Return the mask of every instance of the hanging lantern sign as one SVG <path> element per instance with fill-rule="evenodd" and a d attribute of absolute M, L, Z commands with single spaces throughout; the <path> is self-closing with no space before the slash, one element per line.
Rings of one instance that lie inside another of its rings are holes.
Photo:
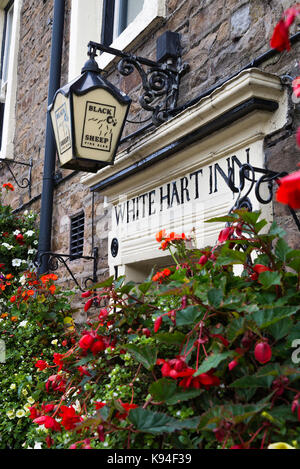
<path fill-rule="evenodd" d="M 53 102 L 48 109 L 50 113 L 56 144 L 61 166 L 63 168 L 95 173 L 100 169 L 108 165 L 113 165 L 118 146 L 129 109 L 132 100 L 104 78 L 95 60 L 92 56 L 83 67 L 81 76 L 58 90 L 55 95 Z"/>

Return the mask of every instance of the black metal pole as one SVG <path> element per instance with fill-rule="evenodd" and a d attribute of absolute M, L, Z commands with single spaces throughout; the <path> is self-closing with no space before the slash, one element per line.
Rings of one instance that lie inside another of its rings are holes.
<path fill-rule="evenodd" d="M 47 113 L 46 135 L 44 163 L 43 182 L 40 219 L 40 229 L 38 251 L 38 261 L 41 257 L 41 263 L 38 272 L 40 275 L 48 271 L 48 256 L 41 256 L 43 252 L 51 251 L 51 240 L 52 222 L 53 204 L 54 182 L 56 155 L 56 150 L 55 141 L 51 125 L 49 113 Z M 50 69 L 48 93 L 48 105 L 51 104 L 55 93 L 60 86 L 62 54 L 64 24 L 65 0 L 54 0 L 54 9 L 52 34 L 51 53 Z"/>

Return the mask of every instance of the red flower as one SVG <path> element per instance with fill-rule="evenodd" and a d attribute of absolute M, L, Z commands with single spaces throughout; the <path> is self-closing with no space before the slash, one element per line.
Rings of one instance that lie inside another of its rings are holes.
<path fill-rule="evenodd" d="M 18 244 L 22 246 L 23 245 L 25 244 L 23 235 L 20 232 L 19 234 L 15 236 L 15 238 Z"/>
<path fill-rule="evenodd" d="M 273 33 L 270 43 L 271 47 L 281 52 L 285 50 L 289 51 L 291 46 L 290 47 L 289 34 L 289 28 L 286 23 L 283 19 L 281 19 L 276 26 Z"/>
<path fill-rule="evenodd" d="M 92 294 L 92 292 L 90 291 L 88 291 L 81 294 L 82 298 L 89 298 Z"/>
<path fill-rule="evenodd" d="M 270 345 L 266 342 L 258 342 L 260 343 L 256 344 L 254 352 L 255 358 L 259 363 L 264 364 L 270 361 L 272 356 L 272 351 Z"/>
<path fill-rule="evenodd" d="M 297 98 L 299 98 L 300 96 L 300 77 L 298 76 L 297 78 L 293 80 L 292 84 L 294 93 Z"/>
<path fill-rule="evenodd" d="M 105 403 L 98 401 L 96 402 L 94 402 L 94 403 L 96 410 L 99 410 L 102 409 L 105 405 L 106 407 L 106 403 Z"/>
<path fill-rule="evenodd" d="M 90 349 L 94 356 L 95 355 L 101 351 L 105 350 L 106 347 L 104 342 L 100 339 L 95 342 L 94 342 L 90 348 Z"/>
<path fill-rule="evenodd" d="M 14 186 L 10 183 L 5 183 L 7 184 L 3 184 L 3 189 L 4 187 L 7 191 L 11 190 L 9 191 L 14 191 Z"/>
<path fill-rule="evenodd" d="M 121 403 L 121 405 L 123 408 L 125 412 L 124 413 L 118 412 L 116 413 L 115 417 L 120 420 L 122 420 L 126 419 L 128 415 L 130 410 L 138 407 L 138 405 L 134 404 L 125 403 Z"/>
<path fill-rule="evenodd" d="M 166 234 L 166 230 L 164 229 L 160 231 L 156 234 L 155 238 L 156 236 L 156 241 L 159 242 L 160 242 L 165 238 Z"/>
<path fill-rule="evenodd" d="M 75 410 L 72 406 L 68 407 L 66 406 L 62 406 L 61 409 L 60 416 L 62 419 L 61 424 L 65 429 L 66 430 L 71 430 L 75 428 L 76 428 L 76 424 L 80 422 L 82 418 L 78 415 L 77 415 Z"/>
<path fill-rule="evenodd" d="M 300 209 L 300 170 L 289 175 L 284 177 L 278 181 L 279 183 L 279 187 L 276 194 L 276 200 L 281 203 L 289 205 L 292 209 Z"/>
<path fill-rule="evenodd" d="M 60 371 L 63 367 L 64 364 L 62 360 L 64 356 L 64 355 L 58 353 L 54 353 L 53 356 L 54 357 L 53 360 L 54 364 L 58 366 L 59 367 L 58 371 Z"/>
<path fill-rule="evenodd" d="M 87 369 L 86 367 L 81 366 L 77 367 L 77 368 L 80 373 L 80 376 L 86 375 L 87 376 L 91 376 L 91 375 Z"/>
<path fill-rule="evenodd" d="M 209 258 L 205 255 L 202 255 L 199 260 L 198 263 L 199 264 L 201 265 L 205 265 L 207 263 L 208 259 Z"/>
<path fill-rule="evenodd" d="M 33 406 L 29 408 L 30 414 L 29 418 L 32 420 L 33 420 L 39 417 L 40 416 L 40 412 L 36 409 L 37 408 Z"/>
<path fill-rule="evenodd" d="M 158 331 L 160 328 L 162 324 L 162 316 L 160 316 L 157 318 L 156 319 L 154 323 L 154 331 L 155 333 L 158 332 Z"/>
<path fill-rule="evenodd" d="M 93 298 L 90 299 L 85 303 L 84 310 L 86 312 L 89 310 L 93 303 Z"/>
<path fill-rule="evenodd" d="M 39 425 L 43 425 L 46 427 L 44 428 L 50 429 L 54 431 L 61 431 L 61 427 L 60 423 L 55 420 L 55 419 L 49 416 L 42 416 L 32 420 Z"/>
<path fill-rule="evenodd" d="M 45 369 L 49 366 L 47 362 L 43 360 L 39 360 L 35 363 L 35 367 L 36 367 L 41 371 Z"/>
<path fill-rule="evenodd" d="M 14 295 L 10 298 L 10 302 L 13 303 L 16 301 L 16 296 Z"/>
<path fill-rule="evenodd" d="M 238 361 L 235 359 L 231 361 L 228 365 L 229 372 L 230 371 L 231 371 L 238 365 Z"/>
<path fill-rule="evenodd" d="M 94 341 L 94 337 L 89 333 L 83 335 L 79 342 L 79 346 L 85 351 L 87 351 L 91 346 Z"/>
<path fill-rule="evenodd" d="M 234 231 L 234 228 L 232 227 L 228 227 L 224 229 L 219 233 L 218 242 L 221 243 L 222 243 L 226 241 L 230 238 Z"/>

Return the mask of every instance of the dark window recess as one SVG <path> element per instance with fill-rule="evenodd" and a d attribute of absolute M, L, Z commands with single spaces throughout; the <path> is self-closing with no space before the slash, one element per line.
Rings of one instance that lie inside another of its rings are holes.
<path fill-rule="evenodd" d="M 114 18 L 115 1 L 116 0 L 104 0 L 103 7 L 103 12 L 102 33 L 101 42 L 105 45 L 110 46 L 110 45 L 113 41 Z"/>
<path fill-rule="evenodd" d="M 5 104 L 0 102 L 0 151 L 2 147 L 2 140 L 3 126 L 3 122 L 4 114 Z"/>
<path fill-rule="evenodd" d="M 71 260 L 75 260 L 83 255 L 84 237 L 84 213 L 80 213 L 80 214 L 71 218 L 71 222 L 70 245 L 70 252 Z"/>

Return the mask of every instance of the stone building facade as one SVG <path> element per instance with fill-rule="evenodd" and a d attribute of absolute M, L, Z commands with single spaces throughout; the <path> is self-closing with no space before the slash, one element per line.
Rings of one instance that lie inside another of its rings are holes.
<path fill-rule="evenodd" d="M 290 53 L 269 53 L 272 32 L 283 11 L 295 3 L 291 0 L 162 0 L 126 2 L 129 18 L 122 31 L 117 31 L 115 20 L 112 46 L 156 61 L 156 40 L 166 31 L 179 32 L 182 50 L 182 61 L 191 67 L 181 79 L 176 113 L 160 126 L 152 126 L 148 112 L 141 109 L 138 100 L 142 92 L 141 79 L 137 72 L 125 77 L 118 73 L 114 56 L 103 54 L 97 59 L 107 78 L 133 100 L 128 120 L 140 122 L 126 124 L 115 165 L 92 174 L 61 169 L 57 161 L 53 210 L 52 252 L 70 253 L 70 233 L 72 217 L 84 212 L 84 238 L 83 255 L 90 257 L 93 245 L 99 248 L 98 281 L 110 275 L 126 274 L 129 279 L 138 280 L 149 273 L 153 265 L 166 265 L 169 261 L 155 246 L 154 234 L 158 228 L 181 229 L 194 233 L 196 245 L 203 246 L 212 243 L 219 228 L 209 230 L 204 227 L 205 218 L 226 212 L 235 203 L 231 192 L 220 174 L 233 165 L 249 161 L 252 165 L 278 171 L 294 172 L 299 160 L 299 151 L 295 142 L 295 133 L 300 121 L 299 108 L 292 95 L 291 79 L 299 75 L 298 63 L 300 55 L 297 24 L 292 32 L 295 36 Z M 11 194 L 12 205 L 17 211 L 32 210 L 39 212 L 41 199 L 53 11 L 54 0 L 15 0 L 9 68 L 3 120 L 1 157 L 27 162 L 32 158 L 32 186 L 30 195 L 27 188 L 18 190 Z M 61 83 L 65 84 L 79 74 L 86 57 L 88 40 L 101 42 L 108 27 L 104 7 L 108 8 L 109 0 L 65 0 L 64 38 Z M 254 209 L 261 208 L 270 221 L 274 219 L 287 231 L 287 238 L 292 246 L 299 247 L 299 233 L 288 208 L 275 202 L 273 197 L 273 202 L 263 206 L 251 199 Z M 70 267 L 82 285 L 92 272 L 92 262 L 78 259 L 70 262 Z M 2 0 L 0 4 L 3 36 L 5 41 L 4 19 L 11 2 Z M 27 175 L 28 167 L 13 165 L 17 180 Z M 59 271 L 61 283 L 72 286 L 68 272 L 63 268 Z M 14 183 L 6 168 L 0 171 L 1 181 Z M 122 8 L 122 1 L 116 1 L 114 15 Z M 117 240 L 117 252 L 111 249 Z"/>

